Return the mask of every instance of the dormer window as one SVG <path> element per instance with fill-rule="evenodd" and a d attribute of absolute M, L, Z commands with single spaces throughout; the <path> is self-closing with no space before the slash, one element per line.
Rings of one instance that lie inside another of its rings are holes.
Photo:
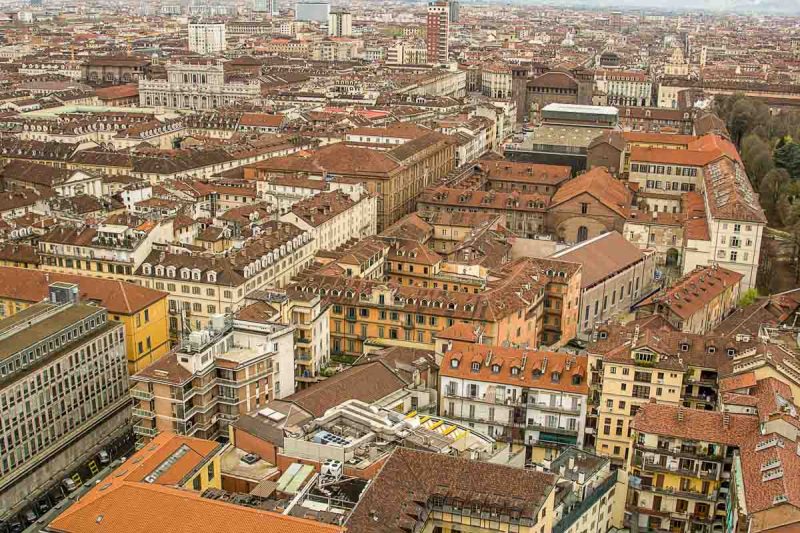
<path fill-rule="evenodd" d="M 472 371 L 474 372 L 478 372 L 480 369 L 480 363 L 478 362 L 473 362 L 471 366 Z"/>
<path fill-rule="evenodd" d="M 152 271 L 152 266 L 149 264 L 144 264 L 143 267 L 143 273 L 146 275 L 151 275 Z"/>
<path fill-rule="evenodd" d="M 680 346 L 680 350 L 683 352 L 687 352 L 689 349 L 689 344 L 687 343 L 681 343 Z"/>
<path fill-rule="evenodd" d="M 512 376 L 516 376 L 519 374 L 520 370 L 518 367 L 512 367 L 511 370 L 511 374 Z"/>
<path fill-rule="evenodd" d="M 168 266 L 166 272 L 168 277 L 174 278 L 176 275 L 176 268 L 172 266 L 169 267 Z"/>
<path fill-rule="evenodd" d="M 207 281 L 211 283 L 215 283 L 217 280 L 217 273 L 212 271 L 210 271 L 206 273 Z"/>
<path fill-rule="evenodd" d="M 709 346 L 707 349 L 707 350 L 709 354 L 713 354 L 717 351 L 716 350 L 715 346 Z"/>
<path fill-rule="evenodd" d="M 599 338 L 602 339 L 606 339 L 608 335 L 606 331 L 600 331 L 599 334 Z"/>
<path fill-rule="evenodd" d="M 540 377 L 542 373 L 540 369 L 538 368 L 534 369 L 533 368 L 532 375 L 534 378 L 538 378 Z"/>
<path fill-rule="evenodd" d="M 184 269 L 181 270 L 181 278 L 184 279 L 189 279 L 190 275 L 190 271 L 189 270 L 184 268 Z"/>
<path fill-rule="evenodd" d="M 560 381 L 560 373 L 555 371 L 551 373 L 551 381 L 554 383 L 556 383 Z"/>
<path fill-rule="evenodd" d="M 733 348 L 728 348 L 727 351 L 727 355 L 730 357 L 732 357 L 736 355 L 736 350 Z"/>
<path fill-rule="evenodd" d="M 201 279 L 201 271 L 198 269 L 193 269 L 192 274 L 192 279 L 198 281 Z"/>
<path fill-rule="evenodd" d="M 493 364 L 491 368 L 492 372 L 492 373 L 496 374 L 500 372 L 500 365 L 496 364 Z"/>
<path fill-rule="evenodd" d="M 458 368 L 459 364 L 459 360 L 454 358 L 452 359 L 451 360 L 451 368 Z"/>
<path fill-rule="evenodd" d="M 580 385 L 582 380 L 582 377 L 579 375 L 573 375 L 572 378 L 572 384 L 575 385 Z"/>

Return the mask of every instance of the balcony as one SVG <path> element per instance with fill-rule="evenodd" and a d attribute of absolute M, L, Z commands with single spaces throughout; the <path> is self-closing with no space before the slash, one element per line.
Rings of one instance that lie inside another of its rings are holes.
<path fill-rule="evenodd" d="M 140 418 L 149 419 L 155 419 L 155 414 L 153 411 L 136 408 L 133 408 L 132 411 L 133 416 Z"/>
<path fill-rule="evenodd" d="M 295 340 L 296 344 L 306 346 L 306 347 L 311 345 L 312 341 L 309 337 L 297 337 Z"/>
<path fill-rule="evenodd" d="M 243 401 L 244 400 L 241 400 L 237 397 L 230 397 L 218 396 L 217 399 L 218 402 L 223 404 L 230 405 L 237 405 Z"/>
<path fill-rule="evenodd" d="M 486 396 L 466 396 L 454 394 L 445 391 L 444 397 L 464 401 L 470 401 L 491 404 L 491 405 L 512 406 L 520 406 L 524 405 L 519 398 L 486 398 Z"/>
<path fill-rule="evenodd" d="M 718 495 L 717 491 L 713 491 L 707 494 L 702 492 L 689 489 L 678 489 L 671 487 L 660 487 L 650 484 L 635 485 L 629 482 L 629 486 L 634 489 L 653 492 L 661 494 L 683 498 L 696 499 L 707 501 L 716 501 Z"/>
<path fill-rule="evenodd" d="M 559 406 L 546 403 L 532 403 L 530 402 L 526 405 L 530 408 L 540 409 L 540 410 L 578 415 L 581 411 L 580 405 L 574 408 L 571 406 Z"/>
<path fill-rule="evenodd" d="M 563 435 L 572 436 L 577 436 L 578 432 L 578 429 L 572 430 L 555 426 L 548 426 L 544 424 L 540 424 L 535 422 L 528 422 L 526 425 L 528 429 Z"/>
<path fill-rule="evenodd" d="M 139 400 L 148 401 L 152 401 L 154 397 L 153 393 L 142 389 L 136 388 L 132 388 L 130 391 L 132 397 Z"/>
<path fill-rule="evenodd" d="M 156 436 L 158 432 L 156 429 L 138 425 L 134 425 L 133 430 L 135 435 L 143 436 L 152 438 Z"/>
<path fill-rule="evenodd" d="M 642 444 L 634 443 L 634 448 L 640 450 L 663 455 L 669 455 L 677 457 L 683 457 L 711 462 L 721 462 L 723 458 L 721 454 L 715 454 L 709 455 L 705 448 L 671 447 L 661 448 L 663 447 L 650 447 Z"/>

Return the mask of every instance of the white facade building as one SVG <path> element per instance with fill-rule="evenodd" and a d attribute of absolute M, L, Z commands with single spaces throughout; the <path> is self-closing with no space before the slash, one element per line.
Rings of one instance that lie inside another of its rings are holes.
<path fill-rule="evenodd" d="M 226 29 L 224 23 L 190 23 L 188 27 L 189 41 L 189 49 L 193 52 L 204 55 L 209 55 L 221 52 L 226 49 Z"/>
<path fill-rule="evenodd" d="M 201 64 L 170 63 L 166 65 L 167 79 L 143 79 L 139 81 L 139 91 L 140 107 L 163 107 L 177 109 L 213 109 L 241 102 L 257 100 L 262 95 L 258 79 L 247 82 L 225 82 L 222 61 L 217 63 Z"/>
<path fill-rule="evenodd" d="M 336 37 L 347 37 L 352 36 L 352 14 L 349 12 L 343 11 L 329 12 L 328 19 L 328 35 Z"/>

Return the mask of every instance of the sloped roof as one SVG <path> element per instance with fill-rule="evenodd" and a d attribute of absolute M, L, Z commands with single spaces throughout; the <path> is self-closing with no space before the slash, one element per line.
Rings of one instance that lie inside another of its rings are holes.
<path fill-rule="evenodd" d="M 622 181 L 616 179 L 603 167 L 595 167 L 587 172 L 563 184 L 552 197 L 550 207 L 554 207 L 582 194 L 588 194 L 604 205 L 624 218 L 627 218 L 630 212 L 631 198 L 632 194 Z"/>

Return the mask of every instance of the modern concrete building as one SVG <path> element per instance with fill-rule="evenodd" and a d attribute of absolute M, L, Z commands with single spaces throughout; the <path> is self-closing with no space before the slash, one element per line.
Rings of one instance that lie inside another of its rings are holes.
<path fill-rule="evenodd" d="M 226 28 L 224 23 L 191 23 L 188 25 L 189 39 L 189 47 L 190 51 L 204 55 L 209 55 L 218 53 L 226 50 Z"/>
<path fill-rule="evenodd" d="M 348 37 L 352 36 L 352 14 L 347 11 L 335 11 L 328 14 L 328 35 L 336 37 Z"/>
<path fill-rule="evenodd" d="M 450 19 L 448 2 L 445 0 L 436 0 L 428 4 L 427 19 L 427 57 L 429 63 L 445 63 L 448 61 L 449 51 L 448 38 L 449 40 L 449 23 Z"/>
<path fill-rule="evenodd" d="M 12 516 L 99 451 L 105 444 L 129 431 L 131 419 L 124 326 L 109 319 L 106 309 L 78 301 L 78 285 L 70 283 L 55 283 L 50 286 L 49 300 L 29 307 L 0 322 L 0 519 Z"/>
<path fill-rule="evenodd" d="M 168 431 L 184 435 L 213 439 L 226 434 L 228 425 L 243 414 L 259 408 L 272 399 L 284 397 L 294 392 L 294 327 L 279 323 L 260 322 L 249 318 L 242 319 L 224 315 L 213 317 L 209 328 L 196 331 L 183 338 L 179 348 L 132 377 L 133 385 L 131 393 L 136 402 L 133 414 L 138 420 L 133 432 L 146 441 L 161 432 Z"/>

